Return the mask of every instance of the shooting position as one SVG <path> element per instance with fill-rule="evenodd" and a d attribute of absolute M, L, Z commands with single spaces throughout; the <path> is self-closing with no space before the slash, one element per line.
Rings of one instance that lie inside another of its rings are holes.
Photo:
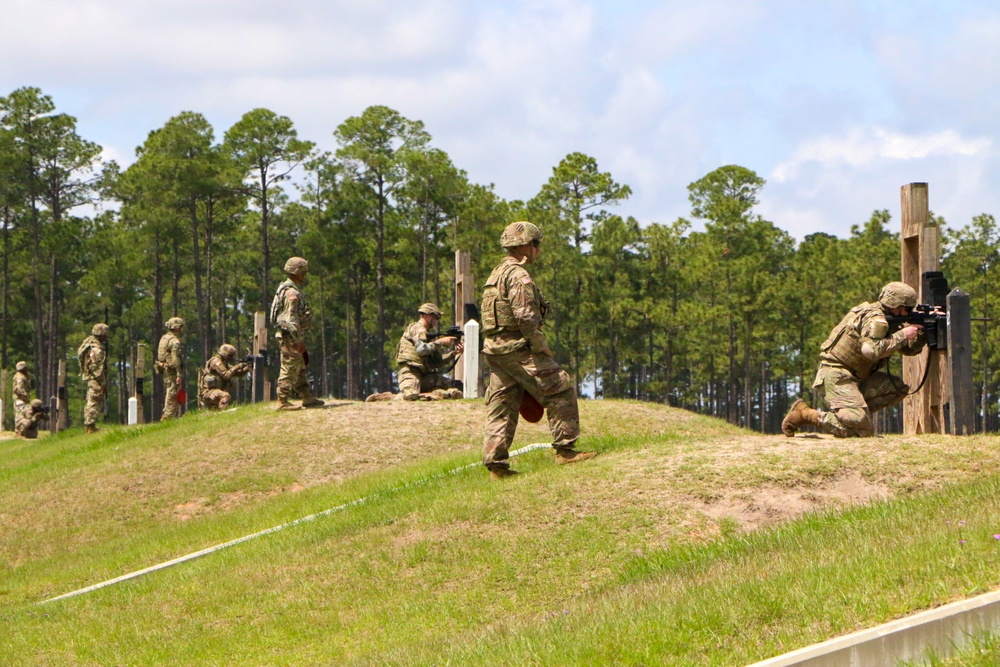
<path fill-rule="evenodd" d="M 444 376 L 453 369 L 464 349 L 462 340 L 463 332 L 459 327 L 450 327 L 442 332 L 437 331 L 442 312 L 434 303 L 424 303 L 418 309 L 418 319 L 406 328 L 397 347 L 396 361 L 399 366 L 397 377 L 400 393 L 395 395 L 389 392 L 370 395 L 366 400 L 370 402 L 389 400 L 399 397 L 409 401 L 424 400 L 459 399 L 463 397 L 462 382 Z"/>
<path fill-rule="evenodd" d="M 910 388 L 902 379 L 882 370 L 896 351 L 906 356 L 918 355 L 928 342 L 928 332 L 934 333 L 932 347 L 944 344 L 945 315 L 940 309 L 927 306 L 918 307 L 916 290 L 901 282 L 891 282 L 882 289 L 877 302 L 860 304 L 849 311 L 821 346 L 819 367 L 813 386 L 822 395 L 828 411 L 812 409 L 803 399 L 797 399 L 782 422 L 782 433 L 791 438 L 803 424 L 810 424 L 837 437 L 869 437 L 875 433 L 871 416 L 874 412 L 897 405 L 909 394 Z"/>

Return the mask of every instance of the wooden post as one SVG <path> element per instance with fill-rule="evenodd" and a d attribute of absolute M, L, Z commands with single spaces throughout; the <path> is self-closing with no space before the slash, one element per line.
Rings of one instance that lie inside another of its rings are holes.
<path fill-rule="evenodd" d="M 923 293 L 922 277 L 925 272 L 940 270 L 940 229 L 930 219 L 927 183 L 912 183 L 901 187 L 901 267 L 902 281 L 915 289 L 920 303 L 927 303 Z M 903 429 L 905 434 L 946 433 L 945 407 L 949 391 L 947 351 L 932 351 L 926 346 L 919 355 L 903 356 L 903 379 L 912 389 L 920 385 L 926 371 L 927 377 L 921 390 L 903 400 Z"/>
<path fill-rule="evenodd" d="M 10 398 L 11 388 L 8 384 L 8 371 L 4 368 L 0 373 L 0 399 L 0 430 L 6 430 L 8 406 L 13 404 Z"/>
<path fill-rule="evenodd" d="M 255 357 L 253 380 L 252 401 L 256 403 L 270 400 L 271 387 L 267 374 L 267 345 L 268 341 L 266 323 L 266 317 L 264 311 L 257 311 L 254 316 L 253 353 Z"/>
<path fill-rule="evenodd" d="M 138 343 L 136 349 L 136 357 L 134 367 L 134 395 L 137 403 L 136 424 L 145 424 L 144 415 L 144 373 L 146 344 Z"/>
<path fill-rule="evenodd" d="M 59 360 L 57 368 L 57 405 L 58 415 L 57 419 L 58 423 L 57 430 L 65 430 L 69 425 L 69 418 L 68 395 L 66 383 L 66 360 Z"/>
<path fill-rule="evenodd" d="M 57 397 L 51 395 L 49 402 L 49 414 L 47 419 L 50 433 L 55 434 L 59 432 L 58 403 Z"/>
<path fill-rule="evenodd" d="M 971 320 L 971 297 L 961 289 L 953 289 L 947 298 L 947 327 L 950 388 L 949 417 L 949 432 L 955 435 L 967 435 L 975 432 L 975 406 L 976 400 L 973 383 Z"/>
<path fill-rule="evenodd" d="M 455 287 L 454 310 L 454 324 L 459 327 L 464 327 L 466 320 L 466 304 L 476 304 L 476 288 L 471 269 L 471 260 L 469 251 L 455 251 Z M 454 372 L 455 379 L 465 382 L 465 363 L 455 365 Z M 477 353 L 478 343 L 466 340 L 465 345 L 465 355 Z"/>

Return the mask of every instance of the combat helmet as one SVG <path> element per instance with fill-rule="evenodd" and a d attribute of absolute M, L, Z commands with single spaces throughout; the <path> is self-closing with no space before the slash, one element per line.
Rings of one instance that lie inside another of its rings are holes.
<path fill-rule="evenodd" d="M 92 335 L 98 337 L 106 337 L 109 332 L 109 328 L 107 324 L 102 323 L 98 323 L 93 326 L 92 331 Z"/>
<path fill-rule="evenodd" d="M 528 244 L 542 239 L 542 233 L 539 227 L 530 222 L 524 221 L 518 221 L 510 224 L 506 227 L 501 235 L 500 240 L 501 245 L 506 249 Z"/>
<path fill-rule="evenodd" d="M 39 398 L 38 400 L 37 398 L 32 400 L 30 404 L 31 408 L 32 408 L 37 411 L 39 409 L 43 407 L 43 403 Z"/>
<path fill-rule="evenodd" d="M 227 359 L 234 359 L 237 353 L 237 349 L 233 345 L 229 344 L 223 344 L 218 348 L 218 353 L 222 358 Z"/>
<path fill-rule="evenodd" d="M 15 366 L 16 371 L 23 371 L 27 369 L 28 367 L 27 363 L 24 361 L 18 361 Z"/>
<path fill-rule="evenodd" d="M 285 264 L 283 270 L 286 274 L 294 276 L 305 275 L 308 271 L 308 261 L 300 257 L 290 257 Z"/>
<path fill-rule="evenodd" d="M 423 314 L 432 315 L 440 318 L 443 314 L 441 310 L 433 303 L 428 302 L 421 305 L 418 309 L 418 314 Z"/>
<path fill-rule="evenodd" d="M 179 317 L 172 317 L 166 321 L 165 326 L 168 330 L 174 331 L 182 329 L 186 325 L 183 319 Z"/>
<path fill-rule="evenodd" d="M 904 306 L 911 309 L 917 305 L 917 294 L 915 290 L 907 284 L 898 281 L 891 282 L 884 286 L 880 293 L 878 300 L 884 308 L 891 309 Z"/>

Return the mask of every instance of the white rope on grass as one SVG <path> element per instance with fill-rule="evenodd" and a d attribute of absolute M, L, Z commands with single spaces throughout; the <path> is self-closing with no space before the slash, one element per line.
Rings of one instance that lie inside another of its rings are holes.
<path fill-rule="evenodd" d="M 464 471 L 482 465 L 481 463 L 471 463 L 446 472 L 435 474 L 357 499 L 329 509 L 204 549 L 102 582 L 74 591 L 41 601 L 35 604 L 45 604 L 87 593 L 202 557 L 243 543 L 336 513 L 368 502 L 383 495 L 403 490 L 407 488 L 424 484 L 432 480 Z M 539 449 L 551 447 L 548 443 L 535 443 L 510 452 L 511 457 L 520 455 Z"/>

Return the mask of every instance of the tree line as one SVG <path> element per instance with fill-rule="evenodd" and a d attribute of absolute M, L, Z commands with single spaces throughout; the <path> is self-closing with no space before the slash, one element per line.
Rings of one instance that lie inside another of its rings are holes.
<path fill-rule="evenodd" d="M 850 306 L 876 298 L 881 285 L 899 278 L 900 246 L 889 212 L 881 209 L 851 226 L 848 238 L 816 233 L 800 241 L 755 211 L 765 180 L 745 166 L 724 165 L 688 185 L 690 216 L 667 223 L 639 220 L 616 212 L 632 193 L 588 155 L 569 153 L 530 199 L 504 200 L 490 186 L 472 182 L 433 141 L 423 124 L 384 106 L 372 106 L 331 130 L 337 149 L 327 153 L 299 136 L 292 120 L 266 109 L 252 109 L 220 136 L 202 114 L 185 110 L 149 133 L 127 168 L 101 158 L 101 146 L 78 135 L 76 120 L 38 88 L 23 87 L 0 99 L 0 226 L 3 235 L 0 313 L 0 366 L 29 361 L 40 397 L 54 395 L 58 360 L 68 360 L 95 322 L 108 322 L 114 385 L 127 388 L 137 343 L 155 344 L 172 315 L 187 320 L 188 382 L 223 341 L 249 352 L 254 311 L 267 310 L 286 258 L 297 254 L 310 260 L 309 300 L 316 315 L 310 337 L 313 382 L 320 393 L 354 400 L 392 388 L 395 341 L 422 301 L 453 310 L 454 252 L 468 251 L 480 285 L 503 253 L 497 241 L 504 226 L 517 218 L 534 221 L 544 232 L 542 258 L 531 271 L 553 305 L 545 328 L 559 361 L 576 378 L 582 396 L 656 401 L 720 417 L 751 428 L 775 433 L 793 396 L 809 393 L 819 344 Z M 982 426 L 992 431 L 997 426 L 996 327 L 990 327 L 994 267 L 1000 243 L 994 217 L 985 213 L 953 232 L 939 216 L 945 239 L 943 267 L 951 282 L 970 293 L 977 326 L 974 351 Z M 126 391 L 118 391 L 109 419 L 124 418 Z M 151 408 L 162 404 L 162 386 L 154 378 Z M 82 383 L 70 381 L 71 395 L 82 396 Z"/>

